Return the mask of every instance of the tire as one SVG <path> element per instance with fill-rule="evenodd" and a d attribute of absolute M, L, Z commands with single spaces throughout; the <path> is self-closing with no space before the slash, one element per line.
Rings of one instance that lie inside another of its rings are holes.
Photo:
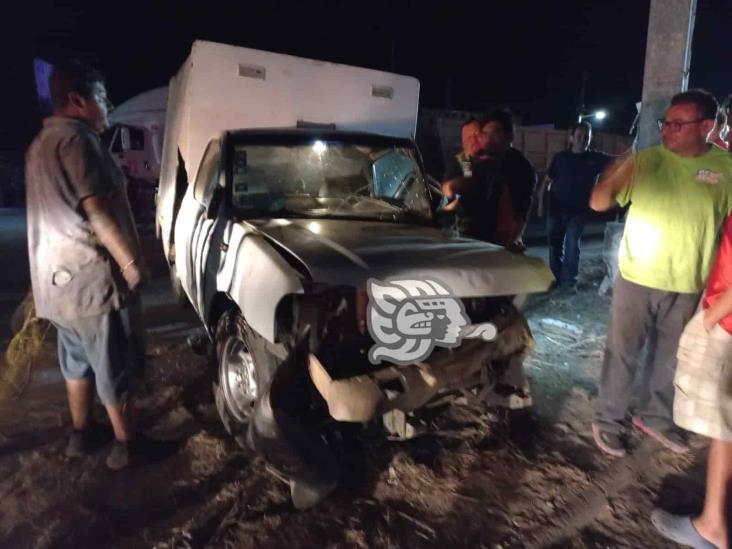
<path fill-rule="evenodd" d="M 254 411 L 254 407 L 260 395 L 268 389 L 272 377 L 279 363 L 278 359 L 266 350 L 265 341 L 248 326 L 238 310 L 233 309 L 224 313 L 217 324 L 215 339 L 215 351 L 218 374 L 214 388 L 216 405 L 221 420 L 227 432 L 235 438 L 243 446 L 248 427 Z"/>

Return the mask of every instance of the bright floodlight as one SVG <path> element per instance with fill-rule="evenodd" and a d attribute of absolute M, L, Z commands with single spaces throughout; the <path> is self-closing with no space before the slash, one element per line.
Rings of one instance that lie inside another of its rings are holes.
<path fill-rule="evenodd" d="M 322 141 L 318 140 L 313 145 L 313 151 L 319 155 L 325 152 L 327 147 L 326 146 Z"/>
<path fill-rule="evenodd" d="M 596 120 L 602 120 L 606 118 L 608 116 L 607 115 L 606 111 L 602 110 L 599 110 L 595 112 L 594 116 Z"/>

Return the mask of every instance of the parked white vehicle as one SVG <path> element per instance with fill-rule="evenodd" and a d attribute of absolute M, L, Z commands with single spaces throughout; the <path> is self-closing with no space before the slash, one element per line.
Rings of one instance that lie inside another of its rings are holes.
<path fill-rule="evenodd" d="M 414 143 L 420 83 L 406 76 L 206 42 L 195 42 L 190 56 L 170 84 L 156 222 L 175 283 L 194 308 L 215 344 L 218 364 L 216 398 L 220 415 L 229 432 L 244 438 L 290 480 L 294 504 L 303 508 L 323 498 L 337 483 L 340 468 L 318 427 L 328 418 L 341 422 L 366 422 L 385 417 L 388 428 L 401 436 L 411 433 L 408 414 L 453 390 L 478 387 L 490 392 L 509 364 L 519 368 L 532 339 L 525 320 L 513 305 L 514 296 L 546 290 L 553 279 L 544 262 L 511 253 L 495 245 L 446 235 L 437 224 L 436 197 L 426 182 L 419 153 Z M 391 335 L 419 338 L 425 333 L 469 333 L 471 326 L 488 323 L 495 328 L 493 340 L 467 339 L 451 348 L 440 348 L 416 363 L 370 362 L 368 349 L 375 344 L 369 289 L 395 281 L 409 281 L 417 295 L 409 304 L 415 309 L 392 319 Z M 458 309 L 468 317 L 457 329 L 453 320 Z"/>
<path fill-rule="evenodd" d="M 127 177 L 130 188 L 130 197 L 135 214 L 138 218 L 152 218 L 155 209 L 154 198 L 158 184 L 162 159 L 164 128 L 168 88 L 162 87 L 144 92 L 133 97 L 115 107 L 109 116 L 111 128 L 104 137 L 110 151 L 116 158 Z"/>
<path fill-rule="evenodd" d="M 128 174 L 149 181 L 152 185 L 157 186 L 162 158 L 162 148 L 168 91 L 168 87 L 160 87 L 139 94 L 116 106 L 109 115 L 109 121 L 112 126 L 111 150 L 119 159 Z"/>

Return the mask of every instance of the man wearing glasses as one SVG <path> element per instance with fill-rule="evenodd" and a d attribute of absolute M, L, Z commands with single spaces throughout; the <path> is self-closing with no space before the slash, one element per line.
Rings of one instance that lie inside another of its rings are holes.
<path fill-rule="evenodd" d="M 673 426 L 674 375 L 679 337 L 696 308 L 713 260 L 718 232 L 732 208 L 732 158 L 729 153 L 709 144 L 706 139 L 714 127 L 718 108 L 717 100 L 705 90 L 690 90 L 673 97 L 664 119 L 659 120 L 662 145 L 642 150 L 618 163 L 604 174 L 592 193 L 589 206 L 597 212 L 631 203 L 619 255 L 619 275 L 615 283 L 593 429 L 594 440 L 600 449 L 613 456 L 623 456 L 626 451 L 624 438 L 627 414 L 633 393 L 636 364 L 644 344 L 648 342 L 643 385 L 638 395 L 631 424 L 671 450 L 681 453 L 688 449 L 684 433 Z"/>

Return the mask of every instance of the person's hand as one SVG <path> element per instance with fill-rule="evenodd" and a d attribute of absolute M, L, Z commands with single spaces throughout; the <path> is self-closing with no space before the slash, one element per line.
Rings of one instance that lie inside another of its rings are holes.
<path fill-rule="evenodd" d="M 508 251 L 519 254 L 523 254 L 527 249 L 521 237 L 518 237 L 515 241 L 508 243 L 505 247 Z"/>
<path fill-rule="evenodd" d="M 458 208 L 460 204 L 460 200 L 459 198 L 455 198 L 455 199 L 451 201 L 441 209 L 442 211 L 447 212 L 454 212 Z"/>
<path fill-rule="evenodd" d="M 446 181 L 442 183 L 442 192 L 444 196 L 448 199 L 452 199 L 454 195 L 454 191 L 452 187 L 452 181 Z"/>
<path fill-rule="evenodd" d="M 130 291 L 134 292 L 142 288 L 147 281 L 148 276 L 144 265 L 140 265 L 134 260 L 122 269 L 122 274 L 127 284 Z"/>
<path fill-rule="evenodd" d="M 536 214 L 539 219 L 542 219 L 544 217 L 545 211 L 544 205 L 542 201 L 540 201 L 537 205 L 537 207 Z"/>
<path fill-rule="evenodd" d="M 703 316 L 703 324 L 705 331 L 709 332 L 718 322 L 714 319 L 711 313 L 711 309 L 705 309 Z"/>
<path fill-rule="evenodd" d="M 627 154 L 620 157 L 610 166 L 606 170 L 600 177 L 608 179 L 608 183 L 614 195 L 616 195 L 623 191 L 633 180 L 634 158 L 631 154 Z"/>

